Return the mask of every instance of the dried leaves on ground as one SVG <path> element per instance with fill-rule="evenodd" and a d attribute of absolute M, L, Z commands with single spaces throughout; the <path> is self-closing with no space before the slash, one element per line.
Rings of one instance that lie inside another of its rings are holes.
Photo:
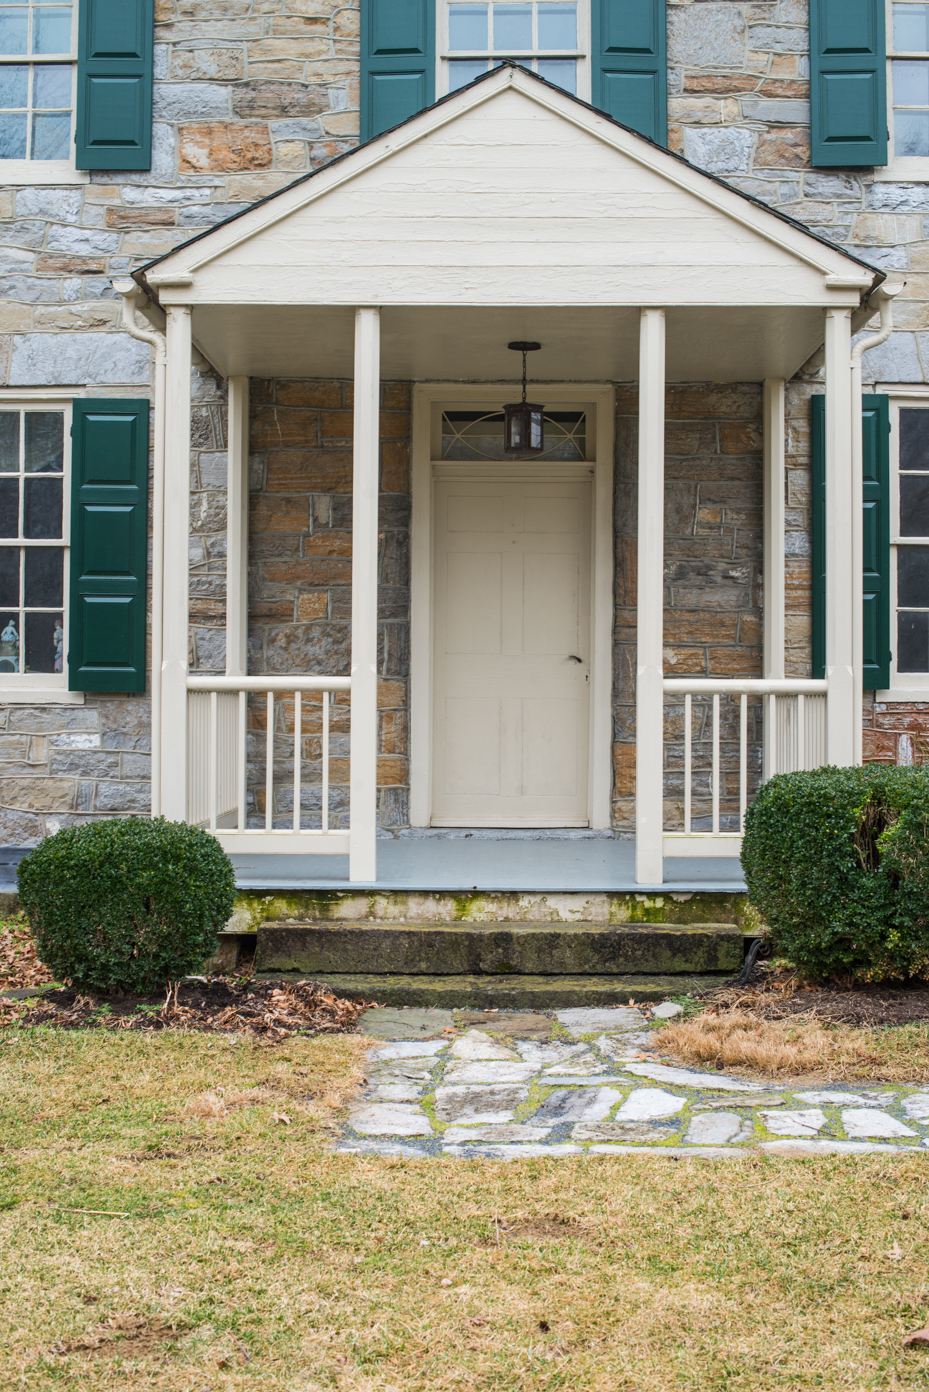
<path fill-rule="evenodd" d="M 69 989 L 58 989 L 26 1001 L 0 1001 L 0 1024 L 27 1027 L 40 1025 L 66 1029 L 100 1028 L 112 1031 L 156 1031 L 168 1028 L 190 1031 L 248 1032 L 272 1043 L 297 1035 L 352 1031 L 367 1003 L 342 999 L 318 982 L 304 981 L 293 983 L 256 982 L 243 979 L 217 978 L 202 981 L 189 980 L 168 991 L 165 997 L 99 997 Z"/>
<path fill-rule="evenodd" d="M 30 928 L 23 914 L 19 913 L 12 917 L 0 920 L 0 990 L 22 990 L 38 987 L 49 983 L 54 979 L 52 973 L 39 961 Z"/>
<path fill-rule="evenodd" d="M 702 998 L 711 1007 L 732 1009 L 751 1014 L 761 1019 L 782 1019 L 799 1016 L 830 1023 L 873 1027 L 929 1022 L 929 984 L 921 982 L 910 985 L 890 986 L 865 985 L 850 989 L 831 984 L 812 984 L 794 971 L 761 967 L 746 985 L 728 984 L 705 993 Z"/>

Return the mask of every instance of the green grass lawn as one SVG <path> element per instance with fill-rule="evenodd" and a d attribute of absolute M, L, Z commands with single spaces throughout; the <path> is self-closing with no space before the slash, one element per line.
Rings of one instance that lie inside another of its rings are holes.
<path fill-rule="evenodd" d="M 278 1049 L 206 1035 L 9 1031 L 0 1033 L 0 1301 L 0 1388 L 163 1389 L 167 1392 L 261 1389 L 419 1392 L 529 1389 L 664 1392 L 680 1389 L 929 1389 L 929 1350 L 901 1348 L 903 1335 L 929 1322 L 929 1158 L 839 1157 L 676 1162 L 639 1156 L 511 1162 L 410 1161 L 328 1154 L 333 1123 L 360 1075 L 365 1045 L 349 1036 L 292 1041 Z"/>

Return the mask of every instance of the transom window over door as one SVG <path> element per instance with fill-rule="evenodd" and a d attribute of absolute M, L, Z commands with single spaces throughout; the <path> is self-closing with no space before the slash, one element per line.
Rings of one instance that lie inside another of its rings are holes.
<path fill-rule="evenodd" d="M 74 73 L 74 8 L 57 0 L 33 0 L 29 3 L 5 3 L 0 0 L 0 160 L 69 162 L 71 158 Z"/>
<path fill-rule="evenodd" d="M 480 3 L 449 0 L 444 5 L 444 53 L 442 65 L 447 92 L 457 90 L 505 59 L 513 59 L 564 90 L 588 99 L 591 91 L 588 66 L 588 8 L 586 0 L 505 0 Z"/>

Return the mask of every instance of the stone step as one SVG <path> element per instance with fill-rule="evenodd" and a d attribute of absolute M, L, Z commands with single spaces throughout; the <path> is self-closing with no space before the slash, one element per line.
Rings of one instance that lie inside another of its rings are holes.
<path fill-rule="evenodd" d="M 720 983 L 720 977 L 711 975 L 537 975 L 507 976 L 466 975 L 420 975 L 361 973 L 322 973 L 315 977 L 339 996 L 363 1000 L 385 1006 L 400 1006 L 518 1010 L 522 1009 L 553 1010 L 582 1006 L 613 1006 L 664 1000 L 671 996 L 700 992 Z M 281 972 L 260 974 L 262 978 L 281 980 Z"/>
<path fill-rule="evenodd" d="M 255 968 L 260 973 L 296 973 L 320 979 L 330 973 L 443 977 L 514 976 L 612 976 L 641 973 L 682 974 L 741 971 L 745 938 L 735 924 L 667 924 L 612 925 L 596 923 L 431 923 L 361 924 L 331 923 L 265 924 L 258 929 Z"/>

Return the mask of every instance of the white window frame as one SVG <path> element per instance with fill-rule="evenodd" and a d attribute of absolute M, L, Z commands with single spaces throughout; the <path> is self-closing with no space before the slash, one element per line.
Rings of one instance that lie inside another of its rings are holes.
<path fill-rule="evenodd" d="M 916 386 L 878 387 L 874 389 L 889 397 L 891 433 L 889 451 L 890 563 L 889 577 L 891 618 L 890 623 L 891 662 L 890 667 L 890 689 L 875 691 L 874 698 L 879 703 L 912 702 L 929 702 L 929 673 L 897 673 L 897 549 L 899 545 L 928 544 L 923 539 L 912 537 L 901 538 L 899 534 L 899 512 L 900 500 L 899 477 L 899 413 L 901 408 L 917 408 L 929 411 L 929 387 Z"/>
<path fill-rule="evenodd" d="M 549 50 L 534 52 L 532 58 L 575 58 L 577 65 L 577 97 L 589 103 L 592 95 L 591 33 L 590 0 L 577 0 L 578 47 L 574 50 Z M 436 22 L 436 98 L 447 95 L 449 91 L 449 61 L 453 59 L 522 57 L 509 52 L 449 52 L 448 5 L 455 0 L 436 0 L 437 7 Z"/>
<path fill-rule="evenodd" d="M 886 85 L 887 93 L 887 121 L 889 134 L 887 164 L 873 169 L 874 181 L 929 181 L 929 157 L 897 157 L 894 152 L 893 62 L 896 57 L 925 57 L 929 62 L 929 51 L 916 53 L 895 53 L 893 43 L 893 7 L 895 3 L 924 3 L 926 0 L 885 0 L 886 10 L 886 20 L 885 24 L 887 55 Z"/>
<path fill-rule="evenodd" d="M 70 157 L 64 160 L 0 159 L 0 183 L 29 186 L 89 183 L 89 171 L 80 171 L 75 168 L 75 132 L 77 89 L 77 45 L 79 0 L 70 0 L 72 11 L 71 55 L 3 55 L 0 61 L 1 66 L 15 66 L 43 64 L 70 65 L 72 74 Z"/>
<path fill-rule="evenodd" d="M 62 673 L 0 673 L 0 705 L 84 704 L 84 693 L 68 691 L 69 594 L 71 491 L 71 432 L 73 395 L 66 396 L 39 391 L 14 392 L 0 393 L 0 410 L 62 410 L 64 419 L 62 548 L 64 552 L 63 565 L 63 598 L 64 660 Z M 23 544 L 7 537 L 0 543 Z"/>

